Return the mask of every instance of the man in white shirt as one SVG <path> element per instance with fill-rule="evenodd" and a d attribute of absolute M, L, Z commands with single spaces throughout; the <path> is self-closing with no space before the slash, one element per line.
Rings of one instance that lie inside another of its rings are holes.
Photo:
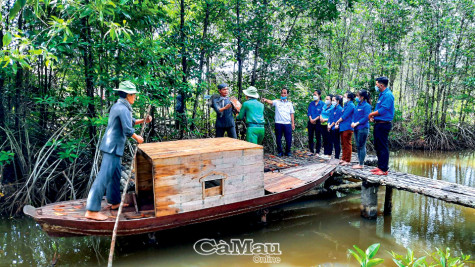
<path fill-rule="evenodd" d="M 278 151 L 278 156 L 283 156 L 282 143 L 281 144 L 282 135 L 285 135 L 286 145 L 285 156 L 291 156 L 292 131 L 295 130 L 294 117 L 295 112 L 292 103 L 287 99 L 289 91 L 284 87 L 281 91 L 281 99 L 277 100 L 270 100 L 263 98 L 262 101 L 267 103 L 275 107 L 275 132 Z"/>

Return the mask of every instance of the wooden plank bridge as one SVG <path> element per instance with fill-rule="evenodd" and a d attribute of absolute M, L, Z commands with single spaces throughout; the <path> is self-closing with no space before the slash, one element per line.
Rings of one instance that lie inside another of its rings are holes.
<path fill-rule="evenodd" d="M 340 166 L 336 169 L 338 173 L 348 175 L 367 182 L 391 187 L 396 189 L 403 190 L 431 197 L 452 203 L 468 207 L 475 208 L 475 188 L 458 184 L 445 181 L 437 180 L 405 173 L 390 171 L 388 175 L 384 176 L 373 175 L 370 171 L 373 167 L 366 167 L 360 170 L 345 166 Z"/>
<path fill-rule="evenodd" d="M 390 214 L 392 206 L 392 189 L 403 190 L 427 196 L 448 202 L 472 208 L 475 208 L 475 188 L 454 183 L 432 179 L 411 174 L 392 171 L 390 170 L 388 175 L 384 176 L 373 175 L 370 171 L 377 162 L 376 156 L 367 156 L 366 165 L 364 169 L 352 169 L 351 166 L 338 166 L 335 171 L 339 174 L 349 176 L 363 181 L 361 188 L 361 196 L 362 200 L 361 212 L 363 217 L 370 218 L 376 218 L 377 212 L 377 192 L 380 185 L 386 186 L 384 210 L 384 214 Z M 297 151 L 290 157 L 283 157 L 279 158 L 272 155 L 265 155 L 265 171 L 279 172 L 284 169 L 297 166 L 302 166 L 318 162 L 326 162 L 331 165 L 338 165 L 338 160 L 325 160 L 319 157 L 307 156 L 305 152 Z M 353 153 L 352 162 L 357 163 L 356 156 Z"/>

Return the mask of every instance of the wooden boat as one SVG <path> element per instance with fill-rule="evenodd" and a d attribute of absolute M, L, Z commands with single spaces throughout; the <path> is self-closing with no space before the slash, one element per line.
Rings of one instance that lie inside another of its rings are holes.
<path fill-rule="evenodd" d="M 229 138 L 210 138 L 144 144 L 140 144 L 134 164 L 136 164 L 135 193 L 129 193 L 126 202 L 130 205 L 122 211 L 117 235 L 133 235 L 162 230 L 221 218 L 263 209 L 296 199 L 326 180 L 337 166 L 326 163 L 320 163 L 290 168 L 279 172 L 264 172 L 263 151 L 262 146 Z M 95 221 L 84 218 L 86 199 L 54 203 L 37 208 L 30 206 L 24 206 L 24 213 L 34 218 L 47 234 L 54 236 L 112 235 L 116 212 L 109 209 L 104 199 L 102 205 L 104 214 L 108 215 L 109 219 L 105 221 Z"/>

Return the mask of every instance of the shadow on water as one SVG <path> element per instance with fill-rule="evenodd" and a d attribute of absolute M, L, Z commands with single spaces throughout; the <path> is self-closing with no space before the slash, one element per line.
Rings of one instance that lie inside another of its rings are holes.
<path fill-rule="evenodd" d="M 146 235 L 118 238 L 114 266 L 132 266 L 136 264 L 143 266 L 237 266 L 254 265 L 252 256 L 227 256 L 221 255 L 203 256 L 196 253 L 193 248 L 195 242 L 204 238 L 223 240 L 229 243 L 231 239 L 252 239 L 256 242 L 280 244 L 282 264 L 293 266 L 323 265 L 328 266 L 355 266 L 355 262 L 347 257 L 347 249 L 355 244 L 363 248 L 373 243 L 381 243 L 381 249 L 378 256 L 385 258 L 387 266 L 392 266 L 387 251 L 393 250 L 400 253 L 404 252 L 406 246 L 414 249 L 417 255 L 422 256 L 424 250 L 431 251 L 438 247 L 451 247 L 452 251 L 475 255 L 475 211 L 470 209 L 408 192 L 395 190 L 393 197 L 393 215 L 386 217 L 381 215 L 374 221 L 363 220 L 359 215 L 360 196 L 356 190 L 327 199 L 306 198 L 273 208 L 268 216 L 268 224 L 264 226 L 258 223 L 258 217 L 255 213 L 159 232 L 152 236 Z M 110 243 L 110 237 L 51 238 L 44 234 L 36 224 L 29 218 L 1 219 L 0 224 L 0 266 L 11 265 L 29 266 L 38 265 L 43 266 L 50 265 L 56 254 L 57 266 L 68 266 L 105 265 Z M 475 186 L 475 153 L 429 153 L 406 151 L 392 153 L 391 167 L 396 170 L 467 185 Z M 384 187 L 378 193 L 379 205 L 381 211 L 384 198 Z"/>

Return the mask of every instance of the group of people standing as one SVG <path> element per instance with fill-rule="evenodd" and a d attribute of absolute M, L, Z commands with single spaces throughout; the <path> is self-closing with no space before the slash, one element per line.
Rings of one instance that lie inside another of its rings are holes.
<path fill-rule="evenodd" d="M 378 157 L 378 168 L 373 169 L 372 172 L 377 175 L 388 175 L 388 170 L 389 154 L 388 139 L 392 121 L 394 116 L 394 97 L 388 86 L 389 81 L 387 77 L 378 77 L 376 81 L 375 89 L 380 92 L 376 106 L 372 113 L 371 99 L 368 90 L 361 90 L 356 93 L 348 92 L 343 95 L 326 95 L 325 101 L 321 100 L 321 91 L 315 90 L 313 96 L 313 101 L 309 104 L 307 115 L 309 119 L 307 124 L 309 143 L 309 151 L 308 155 L 319 155 L 323 145 L 323 158 L 330 159 L 333 153 L 335 159 L 340 159 L 340 153 L 342 149 L 341 165 L 349 165 L 351 160 L 352 148 L 352 137 L 354 133 L 358 157 L 358 163 L 352 167 L 358 169 L 362 169 L 366 155 L 366 144 L 369 133 L 370 121 L 375 123 L 373 132 L 375 149 Z"/>
<path fill-rule="evenodd" d="M 313 100 L 308 106 L 307 112 L 308 120 L 307 124 L 309 145 L 308 155 L 315 155 L 329 160 L 333 153 L 336 160 L 341 158 L 340 165 L 349 165 L 351 161 L 352 149 L 352 139 L 353 135 L 357 149 L 358 163 L 352 167 L 356 169 L 363 169 L 366 153 L 366 144 L 370 130 L 370 122 L 374 122 L 374 144 L 378 159 L 378 167 L 371 171 L 377 175 L 387 175 L 388 171 L 389 152 L 388 139 L 394 115 L 394 97 L 388 86 L 389 81 L 387 77 L 378 77 L 376 81 L 375 90 L 379 91 L 379 96 L 373 113 L 370 94 L 367 90 L 361 90 L 355 93 L 349 91 L 343 95 L 326 95 L 324 101 L 320 90 L 314 90 L 313 95 Z M 289 90 L 283 87 L 280 99 L 270 100 L 262 97 L 261 102 L 271 105 L 275 108 L 275 132 L 278 156 L 291 156 L 292 132 L 295 128 L 295 112 L 292 102 L 288 101 Z M 247 127 L 246 140 L 261 145 L 265 134 L 264 125 L 264 105 L 258 101 L 259 95 L 255 87 L 250 87 L 243 91 L 247 99 L 237 116 L 238 121 L 245 119 Z M 217 87 L 221 97 L 213 99 L 212 107 L 217 112 L 216 127 L 216 137 L 223 137 L 226 131 L 228 136 L 236 139 L 236 131 L 233 113 L 233 106 L 228 97 L 228 85 L 221 84 Z M 282 147 L 282 137 L 285 137 L 286 144 L 285 152 Z M 319 154 L 323 146 L 323 155 Z"/>
<path fill-rule="evenodd" d="M 295 128 L 294 108 L 292 103 L 287 98 L 289 90 L 285 88 L 281 89 L 281 99 L 272 100 L 261 98 L 261 103 L 259 100 L 259 95 L 256 88 L 252 86 L 242 92 L 246 97 L 246 102 L 244 102 L 240 110 L 233 109 L 233 105 L 228 97 L 229 91 L 227 83 L 218 85 L 219 97 L 215 97 L 212 101 L 212 106 L 217 115 L 215 124 L 216 130 L 216 137 L 223 137 L 226 132 L 228 137 L 236 138 L 236 128 L 233 113 L 238 113 L 236 120 L 245 120 L 247 128 L 246 135 L 246 141 L 258 144 L 262 144 L 265 135 L 264 120 L 264 102 L 275 107 L 275 133 L 277 141 L 278 155 L 284 156 L 281 139 L 284 135 L 286 141 L 285 156 L 291 156 L 292 132 Z"/>

